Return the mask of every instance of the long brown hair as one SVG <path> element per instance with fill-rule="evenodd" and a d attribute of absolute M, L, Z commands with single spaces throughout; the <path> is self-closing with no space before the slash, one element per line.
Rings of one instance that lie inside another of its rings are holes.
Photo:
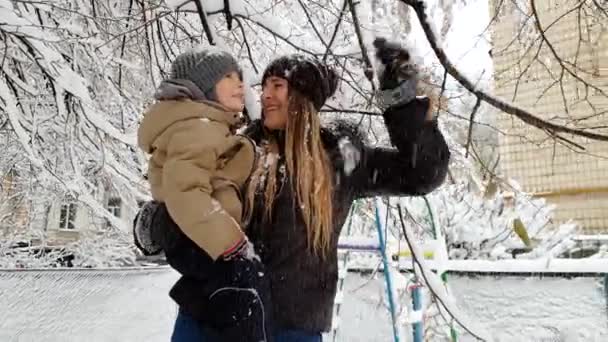
<path fill-rule="evenodd" d="M 296 196 L 297 203 L 307 229 L 307 236 L 308 244 L 314 253 L 324 257 L 329 249 L 333 228 L 333 208 L 332 204 L 333 182 L 333 174 L 328 157 L 321 140 L 321 128 L 319 115 L 312 102 L 299 93 L 296 89 L 289 89 L 288 118 L 284 134 L 285 138 L 285 163 L 291 187 Z M 277 176 L 279 156 L 278 140 L 275 136 L 267 134 L 261 146 L 263 153 L 251 178 L 247 192 L 247 207 L 252 208 L 257 190 L 263 188 L 264 204 L 264 220 L 271 219 L 274 200 L 277 192 Z"/>

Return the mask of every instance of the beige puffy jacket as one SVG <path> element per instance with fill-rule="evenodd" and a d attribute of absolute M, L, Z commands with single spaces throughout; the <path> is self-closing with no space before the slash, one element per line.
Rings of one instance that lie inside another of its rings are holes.
<path fill-rule="evenodd" d="M 154 199 L 165 203 L 171 216 L 184 233 L 215 260 L 243 240 L 244 234 L 241 229 L 242 209 L 241 192 L 252 172 L 255 164 L 255 145 L 250 139 L 232 133 L 231 128 L 240 121 L 238 113 L 228 112 L 214 104 L 186 100 L 178 101 L 160 101 L 154 104 L 146 111 L 138 131 L 138 146 L 151 155 L 149 162 L 148 177 Z"/>

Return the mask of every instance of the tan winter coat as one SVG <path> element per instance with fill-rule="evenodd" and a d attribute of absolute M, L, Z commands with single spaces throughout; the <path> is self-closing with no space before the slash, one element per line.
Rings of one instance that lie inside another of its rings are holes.
<path fill-rule="evenodd" d="M 171 216 L 184 233 L 215 260 L 223 253 L 233 247 L 244 238 L 244 234 L 240 227 L 242 212 L 241 190 L 252 173 L 255 161 L 255 145 L 250 139 L 232 133 L 230 129 L 240 120 L 237 113 L 227 112 L 212 104 L 186 100 L 182 101 L 160 101 L 151 106 L 145 114 L 138 131 L 138 146 L 150 155 L 148 177 L 154 199 L 165 203 Z"/>

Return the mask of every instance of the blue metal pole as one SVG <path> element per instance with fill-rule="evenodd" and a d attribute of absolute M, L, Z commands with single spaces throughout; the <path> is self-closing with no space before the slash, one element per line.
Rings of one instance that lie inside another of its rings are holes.
<path fill-rule="evenodd" d="M 420 311 L 422 308 L 422 287 L 419 285 L 413 285 L 412 288 L 413 310 L 416 311 Z M 413 342 L 423 342 L 423 325 L 422 321 L 413 324 Z"/>
<path fill-rule="evenodd" d="M 376 203 L 375 214 L 376 222 L 376 226 L 378 231 L 378 235 L 383 264 L 384 270 L 385 279 L 387 288 L 387 293 L 393 329 L 394 339 L 395 342 L 399 342 L 400 338 L 399 339 L 397 316 L 396 310 L 395 299 L 393 296 L 393 288 L 392 279 L 390 273 L 390 268 L 388 260 L 386 253 L 386 242 L 383 228 L 378 207 L 378 203 Z"/>

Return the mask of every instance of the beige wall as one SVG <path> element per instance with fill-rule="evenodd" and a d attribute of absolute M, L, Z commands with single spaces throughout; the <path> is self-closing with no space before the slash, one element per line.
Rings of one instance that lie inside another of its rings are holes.
<path fill-rule="evenodd" d="M 48 238 L 51 243 L 60 244 L 77 240 L 80 238 L 81 234 L 94 232 L 101 233 L 105 230 L 106 222 L 104 218 L 92 212 L 91 209 L 82 203 L 76 203 L 76 213 L 74 222 L 75 230 L 67 230 L 60 227 L 61 203 L 53 203 L 49 212 L 47 227 Z M 127 223 L 127 227 L 131 227 L 131 221 L 137 212 L 128 206 L 122 201 L 120 218 Z"/>
<path fill-rule="evenodd" d="M 537 114 L 544 119 L 555 123 L 572 125 L 573 120 L 591 117 L 585 120 L 579 120 L 576 127 L 583 128 L 601 125 L 608 126 L 608 114 L 594 115 L 608 110 L 608 97 L 600 92 L 608 93 L 608 32 L 602 30 L 599 22 L 591 20 L 579 25 L 577 12 L 564 16 L 545 33 L 561 59 L 575 63 L 581 69 L 575 73 L 602 90 L 587 89 L 567 73 L 561 74 L 562 68 L 546 45 L 538 51 L 539 44 L 525 37 L 538 37 L 533 24 L 521 31 L 520 39 L 514 38 L 520 31 L 522 17 L 513 7 L 512 2 L 507 0 L 492 33 L 495 74 L 495 87 L 497 95 Z M 551 202 L 559 205 L 556 213 L 558 221 L 574 219 L 582 223 L 583 228 L 589 233 L 608 232 L 608 142 L 601 142 L 578 138 L 566 137 L 587 148 L 583 153 L 572 151 L 572 147 L 556 144 L 543 132 L 503 113 L 499 113 L 497 123 L 500 129 L 507 134 L 499 137 L 502 174 L 520 182 L 526 191 L 545 197 Z M 575 0 L 546 0 L 536 1 L 542 27 L 546 27 L 574 6 Z M 494 13 L 494 7 L 499 1 L 493 0 L 491 17 Z M 558 85 L 546 90 L 552 84 L 562 79 Z M 608 135 L 608 129 L 596 130 Z M 587 42 L 581 42 L 580 33 Z M 530 49 L 528 54 L 524 55 L 525 49 Z M 583 15 L 585 21 L 590 18 Z M 565 109 L 564 98 L 568 113 Z"/>

